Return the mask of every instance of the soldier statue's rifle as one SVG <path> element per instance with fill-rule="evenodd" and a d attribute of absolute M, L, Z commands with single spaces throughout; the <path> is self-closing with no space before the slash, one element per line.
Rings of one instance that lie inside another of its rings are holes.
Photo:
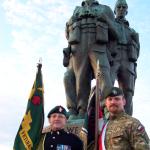
<path fill-rule="evenodd" d="M 96 88 L 95 95 L 96 93 L 95 99 L 96 97 L 95 102 L 95 150 L 98 150 L 98 133 L 99 129 L 98 131 L 99 125 L 99 115 L 100 101 L 100 95 L 101 97 L 100 92 L 100 80 L 99 82 L 100 78 L 100 74 L 99 61 L 97 63 L 97 67 L 96 82 Z"/>

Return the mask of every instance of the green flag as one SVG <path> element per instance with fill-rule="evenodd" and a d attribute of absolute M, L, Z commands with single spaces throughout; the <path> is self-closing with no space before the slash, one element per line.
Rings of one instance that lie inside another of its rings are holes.
<path fill-rule="evenodd" d="M 37 73 L 36 74 L 36 78 L 31 91 L 28 101 L 26 112 L 24 116 L 18 131 L 16 136 L 13 149 L 16 150 L 35 150 L 40 140 L 41 135 L 43 127 L 44 121 L 44 94 L 43 96 L 44 91 L 42 79 L 42 75 L 41 71 L 42 65 L 40 62 L 37 67 L 38 67 Z"/>

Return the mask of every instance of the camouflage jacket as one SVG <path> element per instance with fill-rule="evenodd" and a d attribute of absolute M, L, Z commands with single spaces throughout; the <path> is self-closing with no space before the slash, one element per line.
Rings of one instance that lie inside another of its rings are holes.
<path fill-rule="evenodd" d="M 109 121 L 106 131 L 105 142 L 105 146 L 107 150 L 150 150 L 149 139 L 144 127 L 140 122 L 140 121 L 130 116 L 123 112 L 124 113 L 119 114 L 116 118 Z"/>

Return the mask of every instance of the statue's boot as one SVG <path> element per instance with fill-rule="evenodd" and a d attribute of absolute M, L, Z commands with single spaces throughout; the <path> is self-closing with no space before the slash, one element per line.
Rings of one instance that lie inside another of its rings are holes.
<path fill-rule="evenodd" d="M 77 117 L 77 111 L 73 109 L 69 109 L 69 113 L 68 111 L 69 115 L 68 121 L 69 120 L 73 120 L 77 119 L 78 115 Z"/>
<path fill-rule="evenodd" d="M 85 119 L 85 117 L 86 111 L 83 109 L 79 109 L 79 113 L 78 114 L 77 119 Z"/>

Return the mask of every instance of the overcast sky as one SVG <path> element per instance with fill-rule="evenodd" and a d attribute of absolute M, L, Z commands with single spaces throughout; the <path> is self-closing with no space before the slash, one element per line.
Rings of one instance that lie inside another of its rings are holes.
<path fill-rule="evenodd" d="M 50 109 L 56 105 L 60 105 L 66 106 L 65 95 L 63 84 L 63 76 L 65 69 L 62 64 L 62 49 L 67 46 L 67 43 L 64 32 L 66 22 L 72 14 L 74 7 L 81 4 L 81 0 L 15 0 L 0 0 L 0 16 L 1 20 L 0 27 L 0 66 L 1 70 L 0 75 L 0 116 L 0 150 L 12 150 L 14 139 L 26 109 L 27 102 L 30 91 L 35 78 L 36 70 L 36 65 L 40 57 L 42 57 L 43 63 L 42 69 L 45 91 L 45 116 L 46 116 Z M 135 95 L 133 100 L 134 106 L 134 111 L 133 116 L 139 119 L 144 125 L 149 135 L 150 135 L 150 100 L 149 96 L 150 90 L 150 54 L 149 49 L 150 37 L 150 1 L 148 0 L 143 1 L 139 0 L 128 0 L 129 10 L 127 17 L 131 26 L 139 33 L 141 46 L 140 57 L 138 61 L 137 72 L 138 76 L 136 82 Z M 115 0 L 101 0 L 100 2 L 109 6 L 113 9 L 115 4 Z M 48 124 L 45 117 L 45 125 L 47 126 Z"/>

